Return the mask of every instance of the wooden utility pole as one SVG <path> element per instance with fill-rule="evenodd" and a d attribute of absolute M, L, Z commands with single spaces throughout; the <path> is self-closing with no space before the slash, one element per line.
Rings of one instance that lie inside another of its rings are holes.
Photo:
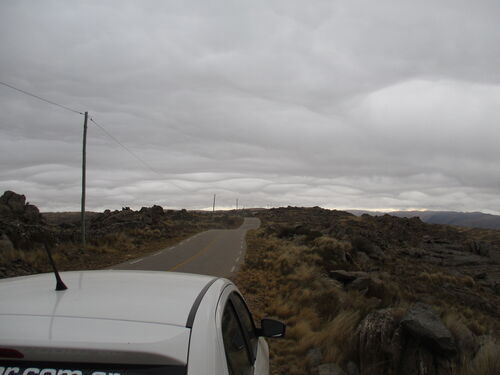
<path fill-rule="evenodd" d="M 215 211 L 216 198 L 216 194 L 214 194 L 213 203 L 213 214 Z"/>
<path fill-rule="evenodd" d="M 88 112 L 85 112 L 84 117 L 83 140 L 82 164 L 82 186 L 81 209 L 81 221 L 82 247 L 85 248 L 86 246 L 86 238 L 85 215 L 85 209 L 86 187 L 86 144 L 87 130 Z"/>
<path fill-rule="evenodd" d="M 239 200 L 237 197 L 236 202 L 236 210 L 238 210 L 238 206 Z"/>

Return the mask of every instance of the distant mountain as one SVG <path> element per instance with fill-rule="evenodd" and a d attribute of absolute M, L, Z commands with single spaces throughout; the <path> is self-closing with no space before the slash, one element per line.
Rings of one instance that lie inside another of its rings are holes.
<path fill-rule="evenodd" d="M 404 217 L 408 218 L 413 217 L 419 217 L 424 222 L 434 224 L 441 224 L 490 229 L 500 230 L 500 215 L 494 215 L 478 212 L 465 212 L 443 211 L 400 211 L 384 212 L 376 211 L 354 210 L 347 211 L 358 216 L 365 214 L 376 216 L 387 214 L 398 217 Z"/>

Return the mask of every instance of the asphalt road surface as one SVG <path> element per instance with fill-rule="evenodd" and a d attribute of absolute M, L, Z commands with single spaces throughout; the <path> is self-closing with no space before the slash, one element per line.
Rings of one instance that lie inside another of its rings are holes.
<path fill-rule="evenodd" d="M 184 272 L 226 277 L 235 272 L 243 261 L 246 248 L 245 237 L 247 230 L 256 229 L 260 226 L 260 220 L 256 218 L 245 218 L 243 223 L 238 229 L 228 230 L 211 230 L 200 233 L 189 238 L 174 246 L 161 250 L 146 257 L 131 260 L 112 267 L 112 269 L 127 270 L 143 270 L 166 271 Z"/>

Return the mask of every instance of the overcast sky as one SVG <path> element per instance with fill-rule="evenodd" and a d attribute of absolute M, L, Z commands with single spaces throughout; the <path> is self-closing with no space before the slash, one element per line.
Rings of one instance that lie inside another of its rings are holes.
<path fill-rule="evenodd" d="M 215 193 L 219 207 L 233 207 L 239 197 L 240 207 L 317 206 L 328 208 L 459 210 L 500 213 L 500 2 L 476 0 L 430 1 L 305 1 L 301 0 L 263 1 L 45 1 L 1 0 L 0 5 L 0 80 L 74 109 L 89 112 L 91 117 L 150 167 L 140 162 L 92 123 L 88 123 L 87 208 L 93 210 L 161 205 L 167 208 L 208 208 Z M 0 189 L 20 192 L 44 211 L 80 209 L 82 116 L 42 102 L 0 85 Z"/>

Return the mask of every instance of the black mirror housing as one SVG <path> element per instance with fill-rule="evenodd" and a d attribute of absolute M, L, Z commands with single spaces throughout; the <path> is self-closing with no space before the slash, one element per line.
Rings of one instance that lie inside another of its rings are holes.
<path fill-rule="evenodd" d="M 267 318 L 261 319 L 261 327 L 258 331 L 258 336 L 266 337 L 271 338 L 282 338 L 285 336 L 286 328 L 285 324 L 277 320 Z"/>

